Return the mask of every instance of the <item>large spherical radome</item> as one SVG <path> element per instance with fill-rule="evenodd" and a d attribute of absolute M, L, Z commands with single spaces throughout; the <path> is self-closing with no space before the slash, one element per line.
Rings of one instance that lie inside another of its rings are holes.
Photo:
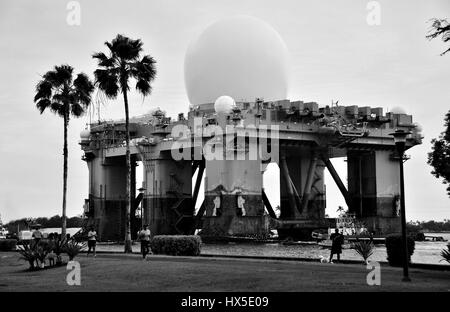
<path fill-rule="evenodd" d="M 196 105 L 214 102 L 219 96 L 226 94 L 238 101 L 253 101 L 258 97 L 268 101 L 286 99 L 289 85 L 289 57 L 287 48 L 281 37 L 269 24 L 256 18 L 247 16 L 237 16 L 218 21 L 205 29 L 196 40 L 192 41 L 185 55 L 184 74 L 186 89 L 190 103 Z"/>
<path fill-rule="evenodd" d="M 223 95 L 225 96 L 220 96 L 219 99 L 218 97 L 214 103 L 214 108 L 217 114 L 226 114 L 230 113 L 235 106 L 235 102 L 233 98 L 229 96 Z"/>
<path fill-rule="evenodd" d="M 87 129 L 85 129 L 80 132 L 80 136 L 81 140 L 89 140 L 91 132 L 90 134 L 90 131 Z"/>

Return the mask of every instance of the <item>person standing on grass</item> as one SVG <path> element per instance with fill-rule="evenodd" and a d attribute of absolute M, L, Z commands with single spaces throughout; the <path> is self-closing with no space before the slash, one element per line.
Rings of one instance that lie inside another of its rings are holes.
<path fill-rule="evenodd" d="M 97 234 L 93 226 L 91 226 L 90 230 L 88 233 L 88 247 L 87 256 L 88 256 L 92 248 L 94 257 L 96 257 L 96 240 Z"/>
<path fill-rule="evenodd" d="M 340 255 L 342 252 L 342 246 L 344 242 L 344 238 L 343 234 L 339 233 L 339 230 L 336 228 L 334 233 L 330 235 L 330 238 L 332 242 L 330 257 L 329 262 L 332 263 L 333 255 L 336 254 L 337 256 L 337 261 L 340 262 Z"/>
<path fill-rule="evenodd" d="M 37 247 L 42 238 L 42 235 L 43 237 L 41 230 L 40 232 L 40 227 L 37 226 L 33 232 L 32 235 L 33 240 L 34 238 L 34 246 L 32 247 Z"/>
<path fill-rule="evenodd" d="M 143 258 L 144 260 L 149 252 L 149 246 L 151 234 L 151 232 L 149 229 L 148 225 L 145 225 L 142 230 L 138 232 L 138 236 L 141 242 L 141 251 Z"/>

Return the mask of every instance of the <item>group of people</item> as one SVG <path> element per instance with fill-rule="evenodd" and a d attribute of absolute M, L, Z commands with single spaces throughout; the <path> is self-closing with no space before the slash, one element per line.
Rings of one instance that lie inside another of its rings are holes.
<path fill-rule="evenodd" d="M 335 254 L 337 255 L 337 261 L 340 261 L 340 255 L 342 252 L 342 246 L 344 243 L 344 236 L 337 228 L 334 233 L 330 235 L 330 239 L 332 243 L 329 261 L 331 263 Z M 138 238 L 141 243 L 141 253 L 144 261 L 146 258 L 150 251 L 151 232 L 147 224 L 137 233 Z M 92 226 L 89 231 L 87 236 L 88 238 L 88 246 L 87 257 L 91 253 L 91 249 L 95 258 L 96 254 L 96 246 L 97 234 L 94 227 Z M 39 235 L 34 238 L 36 239 Z"/>
<path fill-rule="evenodd" d="M 35 228 L 32 233 L 32 237 L 33 243 L 34 246 L 38 246 L 40 242 L 44 237 L 45 239 L 44 235 L 40 229 L 40 227 L 35 227 Z M 48 233 L 48 236 L 47 234 L 46 238 L 51 241 L 56 240 L 60 240 L 62 235 L 56 232 L 52 232 L 54 233 Z M 70 239 L 70 234 L 66 234 L 66 239 Z"/>
<path fill-rule="evenodd" d="M 147 224 L 137 233 L 139 239 L 141 243 L 141 252 L 144 260 L 147 256 L 150 250 L 150 246 L 149 246 L 151 238 L 151 232 Z M 92 225 L 89 230 L 87 235 L 88 247 L 87 255 L 88 257 L 92 250 L 92 252 L 94 257 L 96 257 L 96 250 L 97 232 L 96 232 L 94 227 Z"/>

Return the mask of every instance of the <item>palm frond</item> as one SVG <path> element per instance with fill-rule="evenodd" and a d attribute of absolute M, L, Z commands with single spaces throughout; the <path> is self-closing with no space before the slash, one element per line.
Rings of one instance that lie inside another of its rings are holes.
<path fill-rule="evenodd" d="M 54 246 L 53 250 L 56 255 L 59 256 L 63 253 L 67 244 L 67 238 L 63 236 L 63 237 L 55 239 Z"/>
<path fill-rule="evenodd" d="M 142 79 L 147 81 L 150 82 L 154 80 L 156 76 L 156 65 L 155 67 L 156 62 L 151 56 L 147 55 L 142 58 L 142 60 L 130 64 L 130 72 L 133 77 L 138 80 Z"/>
<path fill-rule="evenodd" d="M 20 259 L 24 260 L 28 262 L 30 266 L 30 270 L 34 268 L 35 259 L 36 261 L 37 257 L 35 249 L 30 247 L 28 244 L 23 244 L 25 245 L 19 246 L 19 249 Z"/>
<path fill-rule="evenodd" d="M 74 89 L 74 98 L 75 96 L 74 102 L 78 102 L 84 106 L 83 111 L 91 102 L 91 96 L 94 90 L 94 85 L 88 77 L 88 76 L 83 73 L 80 73 L 74 81 L 73 83 Z"/>
<path fill-rule="evenodd" d="M 58 65 L 60 66 L 55 66 L 53 71 L 49 71 L 45 74 L 44 74 L 43 78 L 52 84 L 52 87 L 59 87 L 65 84 L 70 84 L 72 80 L 72 75 L 73 69 L 71 66 L 67 65 Z"/>
<path fill-rule="evenodd" d="M 353 247 L 358 254 L 362 257 L 363 257 L 364 261 L 368 261 L 366 260 L 373 254 L 374 248 L 372 242 L 368 241 L 357 241 L 354 245 L 354 247 Z"/>
<path fill-rule="evenodd" d="M 42 98 L 36 103 L 36 107 L 37 107 L 41 114 L 45 111 L 46 108 L 50 107 L 51 103 L 51 101 L 50 100 L 46 98 Z"/>
<path fill-rule="evenodd" d="M 51 111 L 60 116 L 60 117 L 64 117 L 65 115 L 65 105 L 58 102 L 52 102 L 50 106 Z"/>
<path fill-rule="evenodd" d="M 141 79 L 142 80 L 138 80 L 136 84 L 136 90 L 141 93 L 144 97 L 150 95 L 152 90 L 152 88 L 150 84 L 147 80 Z"/>
<path fill-rule="evenodd" d="M 55 66 L 56 75 L 57 79 L 63 83 L 71 84 L 72 81 L 73 67 L 69 65 L 65 64 L 59 66 Z"/>
<path fill-rule="evenodd" d="M 151 83 L 156 76 L 156 68 L 155 66 L 156 62 L 150 55 L 145 55 L 141 60 L 130 64 L 130 72 L 131 76 L 135 78 L 137 81 L 136 85 L 136 89 L 144 96 L 151 94 L 152 88 Z"/>
<path fill-rule="evenodd" d="M 139 57 L 139 55 L 142 50 L 143 42 L 139 39 L 134 40 L 120 34 L 118 34 L 111 42 L 108 46 L 111 50 L 112 54 L 120 58 L 120 59 L 128 61 L 135 60 Z"/>
<path fill-rule="evenodd" d="M 86 248 L 87 244 L 87 242 L 78 242 L 74 240 L 70 240 L 66 245 L 65 247 L 65 251 L 69 257 L 69 260 L 73 260 L 75 256 L 77 256 L 82 250 Z"/>
<path fill-rule="evenodd" d="M 34 100 L 35 102 L 39 100 L 40 99 L 48 99 L 51 97 L 52 93 L 52 84 L 48 81 L 44 79 L 37 84 L 36 89 L 36 94 L 34 98 Z"/>
<path fill-rule="evenodd" d="M 94 71 L 95 79 L 95 83 L 98 85 L 99 89 L 103 91 L 108 98 L 116 98 L 118 94 L 119 90 L 118 77 L 117 73 L 114 72 L 109 70 L 103 69 L 98 69 Z"/>
<path fill-rule="evenodd" d="M 71 114 L 75 117 L 79 117 L 83 115 L 85 111 L 83 107 L 79 104 L 75 103 L 71 105 Z"/>
<path fill-rule="evenodd" d="M 113 57 L 108 57 L 102 52 L 97 52 L 99 53 L 95 53 L 91 56 L 96 59 L 97 59 L 98 63 L 99 66 L 104 67 L 112 67 L 116 65 L 116 59 Z"/>
<path fill-rule="evenodd" d="M 446 262 L 450 263 L 450 244 L 448 245 L 447 246 L 447 250 L 443 249 L 441 252 L 442 260 L 440 261 L 448 261 Z"/>
<path fill-rule="evenodd" d="M 94 86 L 93 84 L 87 75 L 83 73 L 79 73 L 73 83 L 74 87 L 77 89 L 82 90 L 88 93 L 90 93 L 94 90 Z"/>

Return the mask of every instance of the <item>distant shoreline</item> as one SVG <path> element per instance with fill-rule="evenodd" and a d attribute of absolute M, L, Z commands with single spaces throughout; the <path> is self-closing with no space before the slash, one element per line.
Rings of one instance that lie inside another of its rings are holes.
<path fill-rule="evenodd" d="M 432 233 L 436 234 L 437 233 L 441 233 L 450 234 L 450 231 L 421 231 L 425 234 L 426 233 Z"/>

